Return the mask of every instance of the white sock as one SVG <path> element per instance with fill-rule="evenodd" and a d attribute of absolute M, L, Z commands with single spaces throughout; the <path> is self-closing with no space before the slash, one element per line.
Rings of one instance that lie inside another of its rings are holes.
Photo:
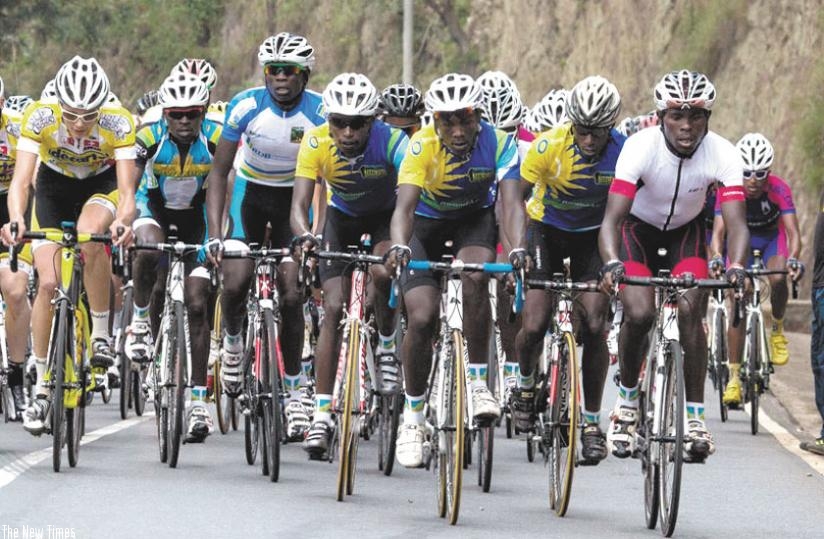
<path fill-rule="evenodd" d="M 90 312 L 92 321 L 92 332 L 91 334 L 92 340 L 98 339 L 109 340 L 109 316 L 110 312 L 108 310 L 99 312 L 92 311 Z"/>

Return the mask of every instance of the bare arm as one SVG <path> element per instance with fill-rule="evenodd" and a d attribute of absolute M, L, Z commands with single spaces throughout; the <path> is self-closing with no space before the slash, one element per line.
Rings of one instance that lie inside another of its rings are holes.
<path fill-rule="evenodd" d="M 711 256 L 714 257 L 722 255 L 726 234 L 724 219 L 721 215 L 715 215 L 713 223 L 711 242 L 709 247 Z"/>
<path fill-rule="evenodd" d="M 790 258 L 798 258 L 800 254 L 802 246 L 802 242 L 799 227 L 798 219 L 795 213 L 782 214 L 781 219 L 787 238 L 788 253 Z"/>
<path fill-rule="evenodd" d="M 12 180 L 9 189 L 7 203 L 10 221 L 18 224 L 18 239 L 26 230 L 26 223 L 24 217 L 25 212 L 31 192 L 32 181 L 37 163 L 38 156 L 33 153 L 18 150 L 16 162 Z M 3 241 L 8 244 L 17 243 L 11 241 L 10 228 L 8 224 L 4 222 L 2 232 Z"/>
<path fill-rule="evenodd" d="M 227 192 L 227 177 L 232 167 L 237 150 L 237 143 L 221 138 L 218 143 L 211 169 L 206 181 L 208 185 L 206 199 L 207 217 L 210 234 L 214 237 L 222 238 L 224 208 Z"/>
<path fill-rule="evenodd" d="M 610 193 L 607 200 L 607 204 L 603 221 L 600 228 L 598 241 L 599 245 L 599 249 L 602 261 L 606 262 L 619 259 L 619 251 L 621 231 L 620 230 L 622 222 L 629 214 L 633 203 L 633 199 L 627 197 L 616 193 Z"/>
<path fill-rule="evenodd" d="M 390 227 L 390 236 L 393 244 L 404 245 L 408 245 L 411 238 L 414 219 L 414 212 L 420 196 L 421 188 L 417 186 L 409 184 L 401 184 L 398 188 L 397 203 L 392 218 Z"/>
<path fill-rule="evenodd" d="M 311 227 L 309 221 L 309 209 L 312 203 L 316 182 L 308 178 L 302 177 L 295 177 L 290 216 L 290 224 L 292 232 L 295 236 L 301 236 L 311 232 Z"/>
<path fill-rule="evenodd" d="M 727 255 L 731 264 L 735 264 L 741 267 L 747 262 L 750 246 L 750 235 L 746 220 L 746 208 L 745 201 L 741 200 L 726 201 L 721 206 L 723 220 L 727 231 Z"/>
<path fill-rule="evenodd" d="M 532 184 L 522 179 L 518 181 L 505 181 L 500 184 L 503 212 L 504 235 L 502 239 L 505 253 L 517 248 L 526 248 L 526 229 L 527 223 L 524 200 L 524 194 L 532 189 Z"/>

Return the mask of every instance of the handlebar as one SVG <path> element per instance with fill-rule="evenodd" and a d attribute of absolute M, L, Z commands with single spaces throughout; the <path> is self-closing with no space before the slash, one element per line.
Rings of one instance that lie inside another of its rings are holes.
<path fill-rule="evenodd" d="M 562 291 L 601 292 L 598 283 L 588 282 L 558 281 L 546 280 L 539 280 L 529 279 L 525 282 L 528 288 L 544 289 Z"/>
<path fill-rule="evenodd" d="M 65 247 L 74 246 L 84 243 L 92 242 L 110 244 L 112 240 L 110 233 L 78 233 L 74 222 L 65 221 L 61 223 L 61 230 L 31 231 L 26 231 L 21 238 L 24 240 L 44 240 L 53 242 Z M 10 268 L 14 271 L 18 269 L 17 250 L 10 248 Z M 12 233 L 14 237 L 17 232 L 17 224 L 12 222 Z"/>

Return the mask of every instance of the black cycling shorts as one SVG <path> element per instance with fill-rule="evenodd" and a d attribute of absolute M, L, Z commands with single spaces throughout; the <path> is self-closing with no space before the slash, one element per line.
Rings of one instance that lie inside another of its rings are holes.
<path fill-rule="evenodd" d="M 551 280 L 553 273 L 564 273 L 563 259 L 569 256 L 571 279 L 575 281 L 592 281 L 597 280 L 599 271 L 603 264 L 598 250 L 598 229 L 579 232 L 565 231 L 544 223 L 530 219 L 528 223 L 527 233 L 528 249 L 533 259 L 533 267 L 529 274 L 530 279 Z"/>
<path fill-rule="evenodd" d="M 290 221 L 291 202 L 293 189 L 285 187 L 272 187 L 253 183 L 236 177 L 230 205 L 229 218 L 229 227 L 224 239 L 233 239 L 242 241 L 247 244 L 255 243 L 263 246 L 268 222 L 272 229 L 269 239 L 269 245 L 274 248 L 289 247 L 293 236 L 291 232 Z"/>
<path fill-rule="evenodd" d="M 333 207 L 329 206 L 326 210 L 326 219 L 323 230 L 323 249 L 329 251 L 347 251 L 349 246 L 358 246 L 362 235 L 368 233 L 371 237 L 371 244 L 374 248 L 377 244 L 390 238 L 389 228 L 393 210 L 386 211 L 370 215 L 359 217 L 350 216 Z M 352 267 L 350 263 L 343 261 L 321 260 L 319 270 L 320 279 L 322 283 L 331 278 L 350 274 Z"/>
<path fill-rule="evenodd" d="M 117 181 L 115 169 L 112 167 L 97 175 L 82 179 L 71 178 L 61 174 L 42 164 L 38 172 L 32 214 L 31 228 L 35 231 L 50 229 L 61 229 L 61 223 L 65 221 L 77 222 L 84 204 L 96 202 L 110 210 L 114 216 L 117 206 Z"/>
<path fill-rule="evenodd" d="M 699 215 L 694 220 L 679 228 L 667 231 L 662 231 L 631 215 L 622 224 L 621 233 L 620 260 L 624 262 L 627 276 L 656 276 L 659 269 L 671 269 L 673 277 L 688 272 L 693 273 L 696 278 L 707 278 L 708 272 L 705 238 L 705 227 L 703 216 Z M 666 249 L 666 256 L 660 257 L 658 249 Z"/>

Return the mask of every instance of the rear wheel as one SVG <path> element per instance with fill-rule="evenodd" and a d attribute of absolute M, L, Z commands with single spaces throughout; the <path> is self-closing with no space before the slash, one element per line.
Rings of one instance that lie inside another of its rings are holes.
<path fill-rule="evenodd" d="M 656 364 L 655 359 L 655 352 L 654 348 L 648 356 L 645 374 L 644 390 L 641 391 L 639 399 L 639 409 L 642 415 L 639 419 L 638 439 L 641 444 L 640 456 L 644 478 L 645 522 L 648 529 L 655 529 L 658 520 L 659 502 L 659 468 L 658 463 L 654 462 L 653 453 L 658 443 L 651 440 L 653 429 L 653 423 L 654 397 L 656 389 L 654 385 Z"/>
<path fill-rule="evenodd" d="M 575 464 L 577 459 L 576 444 L 577 433 L 579 424 L 578 393 L 579 384 L 575 341 L 571 333 L 564 333 L 564 340 L 560 347 L 559 368 L 560 378 L 556 388 L 557 400 L 551 404 L 550 415 L 553 425 L 551 432 L 550 457 L 550 506 L 558 516 L 564 516 L 568 508 Z"/>
<path fill-rule="evenodd" d="M 659 482 L 659 514 L 661 533 L 669 538 L 674 531 L 678 515 L 684 445 L 684 425 L 685 395 L 682 351 L 679 343 L 671 340 L 668 344 L 670 359 L 666 361 L 662 403 L 660 432 L 661 442 L 658 446 Z"/>

